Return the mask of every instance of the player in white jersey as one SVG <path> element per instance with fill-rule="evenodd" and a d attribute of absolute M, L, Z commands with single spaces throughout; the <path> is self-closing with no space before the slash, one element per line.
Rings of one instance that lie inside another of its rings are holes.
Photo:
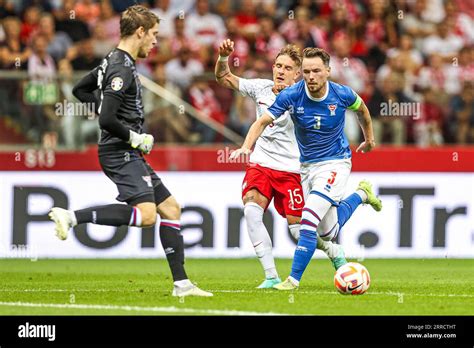
<path fill-rule="evenodd" d="M 272 253 L 272 242 L 263 222 L 263 215 L 272 199 L 278 213 L 287 219 L 291 234 L 297 239 L 299 238 L 300 222 L 304 200 L 301 185 L 299 154 L 292 120 L 287 113 L 267 127 L 256 143 L 255 148 L 251 155 L 242 186 L 242 198 L 244 205 L 244 213 L 250 239 L 265 272 L 265 281 L 257 288 L 269 288 L 280 282 Z M 228 39 L 223 41 L 219 48 L 219 58 L 216 63 L 215 70 L 216 79 L 220 85 L 239 91 L 245 96 L 251 97 L 256 102 L 257 119 L 263 115 L 269 106 L 273 104 L 278 93 L 283 89 L 294 84 L 300 74 L 301 60 L 301 54 L 295 46 L 288 45 L 279 52 L 273 65 L 273 80 L 263 79 L 245 79 L 233 75 L 229 68 L 228 57 L 233 51 L 234 43 Z M 318 248 L 324 251 L 331 260 L 336 269 L 346 263 L 343 251 L 341 247 L 329 241 L 318 240 Z"/>

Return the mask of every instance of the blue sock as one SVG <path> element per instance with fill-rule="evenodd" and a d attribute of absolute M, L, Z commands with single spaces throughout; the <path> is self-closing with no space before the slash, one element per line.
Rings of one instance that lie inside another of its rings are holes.
<path fill-rule="evenodd" d="M 356 193 L 354 193 L 349 196 L 343 200 L 340 201 L 338 206 L 337 209 L 339 228 L 343 228 L 341 227 L 347 222 L 354 212 L 359 205 L 362 204 L 362 200 L 360 196 Z"/>
<path fill-rule="evenodd" d="M 290 276 L 299 281 L 300 280 L 316 249 L 317 243 L 316 232 L 312 231 L 304 230 L 300 230 L 300 236 L 294 255 L 291 272 Z"/>

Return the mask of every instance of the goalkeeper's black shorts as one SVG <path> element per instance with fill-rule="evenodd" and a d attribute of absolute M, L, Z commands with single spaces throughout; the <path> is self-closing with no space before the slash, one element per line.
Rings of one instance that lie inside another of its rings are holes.
<path fill-rule="evenodd" d="M 151 167 L 145 160 L 140 151 L 131 149 L 129 150 L 103 151 L 99 145 L 99 161 L 102 168 L 107 177 L 113 181 L 118 188 L 119 194 L 116 199 L 121 202 L 125 202 L 131 206 L 146 202 L 152 202 L 158 205 L 171 196 L 171 194 Z"/>

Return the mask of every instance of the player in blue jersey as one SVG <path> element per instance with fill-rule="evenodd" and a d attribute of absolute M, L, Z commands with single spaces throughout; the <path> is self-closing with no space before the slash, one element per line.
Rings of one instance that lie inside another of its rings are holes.
<path fill-rule="evenodd" d="M 365 138 L 356 151 L 369 152 L 375 145 L 370 114 L 363 100 L 350 87 L 327 81 L 330 75 L 329 54 L 324 50 L 317 48 L 306 48 L 303 52 L 302 70 L 303 80 L 283 90 L 277 97 L 273 105 L 251 127 L 242 147 L 231 154 L 232 159 L 244 154 L 248 154 L 265 127 L 288 111 L 293 119 L 300 155 L 302 184 L 306 202 L 302 215 L 300 237 L 295 252 L 290 276 L 283 282 L 273 287 L 280 290 L 291 290 L 297 288 L 303 273 L 312 258 L 317 245 L 317 233 L 324 240 L 332 240 L 336 238 L 340 230 L 360 204 L 365 203 L 369 204 L 377 211 L 381 210 L 382 204 L 379 198 L 374 195 L 370 182 L 361 181 L 356 192 L 342 200 L 351 167 L 351 151 L 344 130 L 345 110 L 355 110 Z"/>

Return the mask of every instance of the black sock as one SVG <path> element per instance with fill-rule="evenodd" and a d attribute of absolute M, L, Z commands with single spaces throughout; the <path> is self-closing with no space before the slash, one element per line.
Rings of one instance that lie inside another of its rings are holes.
<path fill-rule="evenodd" d="M 112 205 L 97 206 L 75 211 L 76 218 L 78 224 L 91 222 L 92 223 L 100 225 L 116 226 L 129 225 L 132 214 L 134 209 L 132 206 L 123 204 L 110 204 Z"/>
<path fill-rule="evenodd" d="M 168 220 L 166 222 L 162 222 L 160 226 L 160 237 L 161 243 L 165 252 L 174 281 L 177 281 L 187 279 L 187 276 L 184 267 L 184 243 L 183 238 L 180 232 L 179 227 L 172 227 L 167 224 L 172 221 Z M 176 226 L 179 226 L 179 222 L 177 222 Z"/>

